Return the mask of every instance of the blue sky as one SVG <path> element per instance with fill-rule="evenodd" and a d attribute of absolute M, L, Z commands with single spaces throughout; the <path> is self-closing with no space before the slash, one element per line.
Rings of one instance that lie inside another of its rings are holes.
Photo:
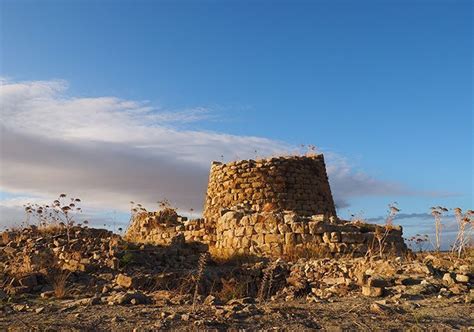
<path fill-rule="evenodd" d="M 152 113 L 183 114 L 185 121 L 174 118 L 158 124 L 178 132 L 221 133 L 235 137 L 225 147 L 241 145 L 240 139 L 257 136 L 271 141 L 271 148 L 262 143 L 261 153 L 274 152 L 278 141 L 287 147 L 313 143 L 343 163 L 350 173 L 377 180 L 367 185 L 390 184 L 392 190 L 346 195 L 343 216 L 360 211 L 371 218 L 384 214 L 388 203 L 396 200 L 405 213 L 423 213 L 432 205 L 460 206 L 465 209 L 473 208 L 472 27 L 472 5 L 470 1 L 221 1 L 6 1 L 1 2 L 1 51 L 0 74 L 9 86 L 24 82 L 62 82 L 60 87 L 55 86 L 54 101 L 111 97 L 139 103 Z M 40 191 L 28 185 L 17 186 L 2 184 L 3 197 L 41 195 Z M 219 146 L 205 157 L 212 160 L 220 156 Z M 234 158 L 234 148 L 223 149 L 228 160 Z M 60 140 L 62 133 L 52 133 L 48 139 Z M 345 178 L 341 178 L 339 193 L 344 190 Z M 12 120 L 15 109 L 6 115 Z M 51 194 L 55 187 L 44 191 Z M 241 157 L 249 156 L 246 149 Z M 91 141 L 102 140 L 91 136 Z"/>

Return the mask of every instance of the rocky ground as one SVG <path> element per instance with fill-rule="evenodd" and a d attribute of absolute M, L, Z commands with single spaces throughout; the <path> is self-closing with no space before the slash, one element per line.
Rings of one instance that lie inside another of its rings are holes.
<path fill-rule="evenodd" d="M 68 238 L 66 230 L 61 228 L 33 229 L 1 233 L 0 248 L 0 330 L 159 330 L 326 330 L 378 330 L 419 329 L 466 330 L 473 329 L 474 269 L 472 256 L 459 259 L 447 254 L 409 254 L 404 257 L 381 258 L 376 256 L 355 258 L 289 257 L 274 261 L 253 257 L 232 257 L 225 260 L 209 257 L 204 246 L 197 244 L 186 244 L 179 240 L 169 246 L 134 245 L 107 231 L 77 227 L 71 229 Z"/>

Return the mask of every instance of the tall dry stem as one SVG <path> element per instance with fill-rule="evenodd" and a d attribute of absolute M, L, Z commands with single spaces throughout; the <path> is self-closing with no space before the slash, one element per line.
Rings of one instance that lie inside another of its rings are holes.
<path fill-rule="evenodd" d="M 193 305 L 192 310 L 195 311 L 195 306 L 196 304 L 199 291 L 199 287 L 201 283 L 208 260 L 209 256 L 209 255 L 206 251 L 206 253 L 201 254 L 200 258 L 199 258 L 197 274 L 196 273 L 195 289 L 193 299 Z"/>
<path fill-rule="evenodd" d="M 276 267 L 276 261 L 272 262 L 271 262 L 265 270 L 262 278 L 258 294 L 258 298 L 261 303 L 263 303 L 267 297 L 268 296 L 270 295 L 273 279 L 273 274 Z"/>
<path fill-rule="evenodd" d="M 456 220 L 458 224 L 458 232 L 455 240 L 452 246 L 452 251 L 453 255 L 456 251 L 459 258 L 462 254 L 465 251 L 466 247 L 471 239 L 471 234 L 473 229 L 473 225 L 474 219 L 473 220 L 474 211 L 468 210 L 464 215 L 460 208 L 455 208 L 454 211 Z"/>
<path fill-rule="evenodd" d="M 442 222 L 441 224 L 443 213 L 449 211 L 446 208 L 439 206 L 436 207 L 432 207 L 431 209 L 431 213 L 433 216 L 435 220 L 435 249 L 438 253 L 439 252 L 441 247 L 441 240 Z"/>

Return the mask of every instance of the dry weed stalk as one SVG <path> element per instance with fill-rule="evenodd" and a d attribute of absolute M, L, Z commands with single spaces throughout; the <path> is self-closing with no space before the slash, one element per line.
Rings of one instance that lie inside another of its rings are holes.
<path fill-rule="evenodd" d="M 387 238 L 390 232 L 393 228 L 393 221 L 400 210 L 397 206 L 397 202 L 395 202 L 388 205 L 389 208 L 388 213 L 386 220 L 385 226 L 382 227 L 378 226 L 375 227 L 374 237 L 366 252 L 366 258 L 371 258 L 377 246 L 379 250 L 379 255 L 382 259 L 385 251 Z"/>
<path fill-rule="evenodd" d="M 199 291 L 199 287 L 201 283 L 208 260 L 209 256 L 207 252 L 201 254 L 199 259 L 198 266 L 195 283 L 195 289 L 193 297 L 193 305 L 192 309 L 194 312 Z"/>
<path fill-rule="evenodd" d="M 232 277 L 229 279 L 221 278 L 220 281 L 222 287 L 220 291 L 216 293 L 219 299 L 226 302 L 232 299 L 241 298 L 249 295 L 249 285 L 253 281 L 248 278 L 240 279 Z"/>
<path fill-rule="evenodd" d="M 400 210 L 397 206 L 397 203 L 395 202 L 393 203 L 388 205 L 389 207 L 388 215 L 386 221 L 386 226 L 393 226 L 393 221 L 398 213 L 400 212 Z"/>
<path fill-rule="evenodd" d="M 258 295 L 259 302 L 263 303 L 270 294 L 273 280 L 273 276 L 274 270 L 275 270 L 277 265 L 276 261 L 272 261 L 264 271 L 259 290 Z"/>
<path fill-rule="evenodd" d="M 25 211 L 27 215 L 27 223 L 31 222 L 31 218 L 37 218 L 38 229 L 47 229 L 53 225 L 60 227 L 66 227 L 68 240 L 70 243 L 70 230 L 75 223 L 74 214 L 82 212 L 82 208 L 78 206 L 82 201 L 78 198 L 74 198 L 66 199 L 67 195 L 65 194 L 60 194 L 58 199 L 54 200 L 52 204 L 41 205 L 34 203 L 29 203 L 25 205 Z"/>
<path fill-rule="evenodd" d="M 423 250 L 424 244 L 429 241 L 429 238 L 427 234 L 422 235 L 418 234 L 416 234 L 416 235 L 409 238 L 407 240 L 411 247 L 415 246 L 414 245 L 418 247 L 418 251 L 421 253 Z"/>
<path fill-rule="evenodd" d="M 461 208 L 455 208 L 454 211 L 457 223 L 458 223 L 458 232 L 455 240 L 452 246 L 452 253 L 457 252 L 458 257 L 461 257 L 462 253 L 465 251 L 466 247 L 471 239 L 471 234 L 473 229 L 474 217 L 474 210 L 468 210 L 464 215 Z"/>
<path fill-rule="evenodd" d="M 449 211 L 446 208 L 439 206 L 436 207 L 432 207 L 431 209 L 431 213 L 433 216 L 435 220 L 435 241 L 436 241 L 435 245 L 435 249 L 438 253 L 440 251 L 441 243 L 441 237 L 442 225 L 441 221 L 443 213 Z"/>
<path fill-rule="evenodd" d="M 71 273 L 70 271 L 61 269 L 54 269 L 49 272 L 48 278 L 50 281 L 52 285 L 55 297 L 59 299 L 64 298 L 67 294 L 67 280 L 69 277 Z"/>

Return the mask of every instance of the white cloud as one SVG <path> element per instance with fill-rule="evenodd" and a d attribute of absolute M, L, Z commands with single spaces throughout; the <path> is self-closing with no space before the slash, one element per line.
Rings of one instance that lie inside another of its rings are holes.
<path fill-rule="evenodd" d="M 227 159 L 255 157 L 255 150 L 262 156 L 278 155 L 295 149 L 286 143 L 259 137 L 230 135 L 224 133 L 179 129 L 179 123 L 205 120 L 213 116 L 209 109 L 202 108 L 174 111 L 157 109 L 145 102 L 130 101 L 112 97 L 82 98 L 67 96 L 67 83 L 63 81 L 47 81 L 13 82 L 3 79 L 0 88 L 1 121 L 0 126 L 0 190 L 12 193 L 22 193 L 48 200 L 55 198 L 58 193 L 65 192 L 83 199 L 86 207 L 95 210 L 116 210 L 127 211 L 130 199 L 150 205 L 165 197 L 183 209 L 193 208 L 197 211 L 202 207 L 210 162 L 220 159 L 222 154 Z M 400 185 L 375 179 L 361 172 L 355 172 L 345 159 L 335 154 L 326 153 L 329 174 L 335 198 L 339 205 L 346 205 L 351 197 L 365 195 L 399 195 L 416 194 Z M 5 222 L 5 209 L 13 209 L 12 202 L 0 201 L 0 224 Z"/>

